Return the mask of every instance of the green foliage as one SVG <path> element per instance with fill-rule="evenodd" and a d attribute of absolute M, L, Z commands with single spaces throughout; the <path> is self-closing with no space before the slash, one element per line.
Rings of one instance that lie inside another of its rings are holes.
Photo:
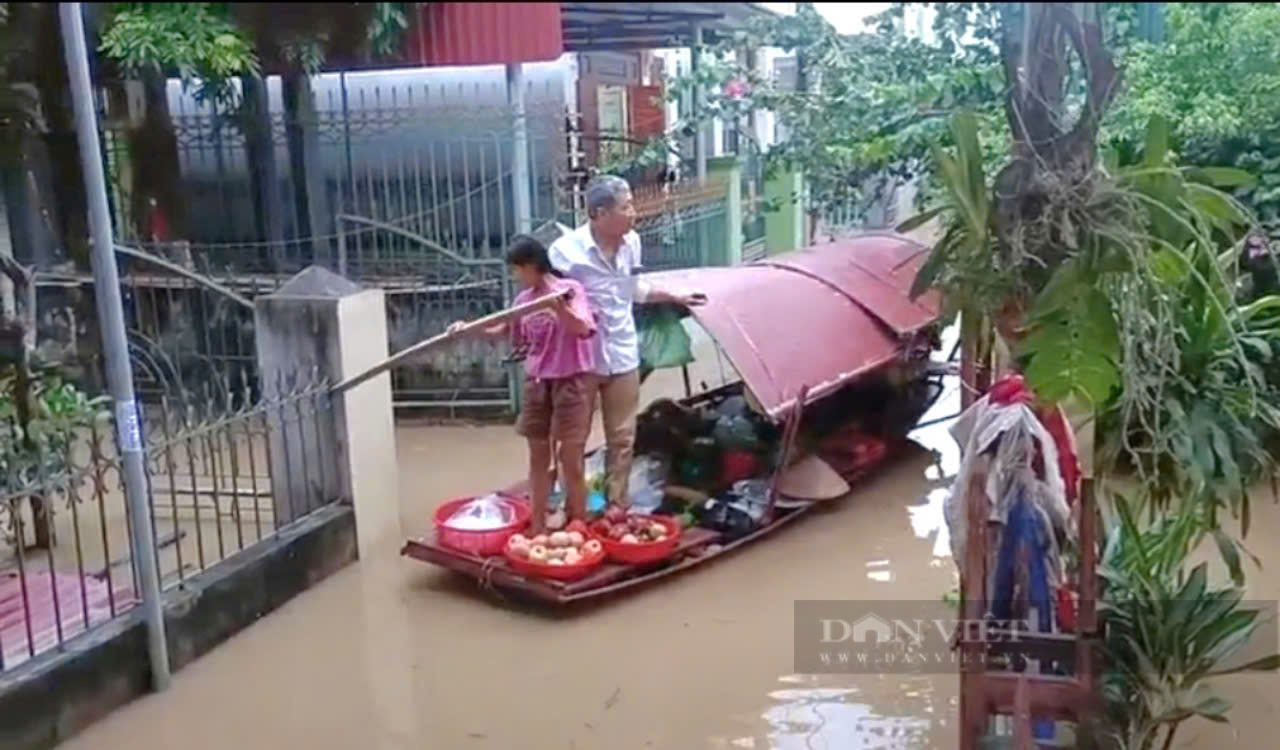
<path fill-rule="evenodd" d="M 66 474 L 71 445 L 77 432 L 105 416 L 106 397 L 92 398 L 56 375 L 50 374 L 24 384 L 11 367 L 0 379 L 0 491 L 16 492 Z M 32 407 L 28 421 L 23 425 L 16 401 L 27 398 Z"/>
<path fill-rule="evenodd" d="M 931 45 L 908 36 L 890 15 L 883 18 L 876 31 L 852 37 L 841 36 L 810 4 L 800 4 L 794 15 L 756 19 L 747 30 L 727 39 L 704 55 L 700 69 L 672 82 L 666 94 L 673 101 L 688 98 L 696 85 L 706 92 L 703 108 L 683 120 L 665 138 L 665 152 L 679 152 L 678 141 L 714 119 L 741 123 L 751 111 L 771 111 L 790 137 L 764 151 L 766 171 L 801 168 L 806 176 L 813 212 L 867 203 L 864 186 L 872 178 L 886 174 L 907 178 L 928 172 L 932 149 L 951 140 L 946 117 L 961 105 L 973 111 L 988 164 L 1007 154 L 1007 139 L 999 136 L 1004 127 L 1000 111 L 1003 77 L 994 49 L 987 42 L 959 45 L 947 40 Z M 790 87 L 743 64 L 733 50 L 772 47 L 797 55 L 804 73 L 800 87 Z M 995 11 L 990 9 L 975 14 L 986 34 L 992 33 Z M 649 158 L 654 151 L 641 150 Z"/>
<path fill-rule="evenodd" d="M 1156 504 L 1178 496 L 1200 497 L 1212 519 L 1220 507 L 1228 509 L 1248 526 L 1248 489 L 1274 465 L 1264 441 L 1280 431 L 1280 378 L 1267 378 L 1280 347 L 1280 302 L 1267 298 L 1245 308 L 1236 305 L 1231 265 L 1236 241 L 1249 222 L 1247 211 L 1218 188 L 1248 184 L 1249 176 L 1237 170 L 1167 167 L 1167 127 L 1157 118 L 1148 126 L 1139 162 L 1122 166 L 1114 155 L 1092 176 L 1039 213 L 1037 229 L 1064 254 L 1050 261 L 1030 251 L 1012 253 L 993 226 L 994 195 L 983 168 L 973 117 L 961 112 L 953 120 L 954 151 L 940 150 L 935 159 L 945 198 L 941 206 L 899 227 L 903 231 L 938 216 L 943 220 L 943 233 L 917 277 L 914 292 L 941 288 L 951 307 L 979 319 L 997 317 L 1010 299 L 1029 299 L 1023 340 L 1007 342 L 1020 359 L 1024 374 L 1039 396 L 1052 403 L 1079 396 L 1099 412 L 1103 468 L 1135 467 Z M 1037 275 L 1048 265 L 1048 282 L 1037 284 Z"/>
<path fill-rule="evenodd" d="M 1182 163 L 1191 165 L 1218 164 L 1243 168 L 1255 176 L 1257 183 L 1237 189 L 1234 195 L 1251 208 L 1272 236 L 1280 239 L 1280 124 L 1280 7 L 1272 3 L 1171 3 L 1166 6 L 1167 39 L 1162 43 L 1135 42 L 1124 55 L 1128 94 L 1119 101 L 1105 124 L 1104 135 L 1108 143 L 1121 150 L 1133 151 L 1140 147 L 1144 123 L 1157 115 L 1169 122 L 1171 147 Z"/>
<path fill-rule="evenodd" d="M 1164 729 L 1166 748 L 1181 722 L 1197 717 L 1224 723 L 1231 703 L 1212 692 L 1207 681 L 1212 677 L 1250 670 L 1273 669 L 1280 665 L 1280 655 L 1268 653 L 1246 661 L 1241 653 L 1261 624 L 1259 611 L 1241 607 L 1244 592 L 1240 586 L 1239 547 L 1218 532 L 1197 503 L 1186 503 L 1180 512 L 1161 518 L 1143 529 L 1127 499 L 1117 496 L 1109 522 L 1100 572 L 1106 587 L 1100 614 L 1107 623 L 1104 645 L 1107 668 L 1102 688 L 1109 722 L 1121 747 L 1130 750 L 1150 750 Z M 1231 571 L 1236 585 L 1219 587 L 1209 584 L 1207 563 L 1188 569 L 1188 558 L 1197 545 L 1212 536 L 1234 566 Z"/>
<path fill-rule="evenodd" d="M 1120 383 L 1120 375 L 1117 363 L 1120 346 L 1119 335 L 1110 299 L 1100 288 L 1080 289 L 1076 264 L 1062 266 L 1054 281 L 1059 281 L 1063 270 L 1076 278 L 1071 281 L 1060 281 L 1061 301 L 1039 302 L 1032 320 L 1032 332 L 1021 344 L 1020 352 L 1028 359 L 1024 374 L 1040 396 L 1051 403 L 1061 402 L 1073 396 L 1081 396 L 1093 405 L 1105 403 Z"/>
<path fill-rule="evenodd" d="M 366 22 L 365 43 L 373 56 L 393 55 L 409 25 L 404 3 L 343 4 L 329 20 L 324 17 L 324 5 L 315 6 L 317 15 L 293 16 L 274 25 L 259 18 L 263 13 L 246 13 L 240 18 L 248 27 L 237 24 L 236 8 L 224 3 L 114 3 L 101 39 L 100 50 L 133 74 L 145 69 L 166 75 L 175 70 L 186 86 L 195 85 L 197 97 L 233 110 L 238 104 L 238 94 L 233 82 L 237 77 L 260 73 L 264 53 L 272 60 L 311 74 L 317 72 L 324 63 L 335 25 L 347 18 L 346 11 L 365 9 L 364 15 L 354 15 Z M 269 15 L 274 9 L 268 5 L 262 9 Z"/>
<path fill-rule="evenodd" d="M 202 3 L 122 3 L 113 6 L 110 22 L 102 34 L 100 49 L 104 54 L 118 61 L 132 74 L 147 68 L 163 75 L 175 69 L 186 87 L 195 84 L 198 97 L 216 101 L 221 104 L 234 104 L 237 95 L 231 81 L 238 76 L 258 73 L 260 66 L 253 42 L 227 18 L 226 4 Z"/>
<path fill-rule="evenodd" d="M 392 55 L 398 48 L 403 35 L 409 25 L 404 3 L 383 3 L 373 3 L 373 13 L 366 34 L 371 51 L 375 56 L 384 57 Z"/>

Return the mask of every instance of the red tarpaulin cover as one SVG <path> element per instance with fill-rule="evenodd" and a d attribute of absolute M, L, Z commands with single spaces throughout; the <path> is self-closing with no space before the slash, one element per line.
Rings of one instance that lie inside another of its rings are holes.
<path fill-rule="evenodd" d="M 455 66 L 503 64 L 557 60 L 564 51 L 561 24 L 561 4 L 555 3 L 434 2 L 414 4 L 407 50 L 408 60 L 426 66 Z"/>
<path fill-rule="evenodd" d="M 908 297 L 909 285 L 928 254 L 923 246 L 898 235 L 867 235 L 819 246 L 747 266 L 691 269 L 654 273 L 645 278 L 675 292 L 704 292 L 709 302 L 692 310 L 693 315 L 721 347 L 767 414 L 777 420 L 792 406 L 802 387 L 808 386 L 810 402 L 830 394 L 852 380 L 896 359 L 901 351 L 901 337 L 935 322 L 939 316 L 938 296 L 929 294 L 912 303 Z"/>

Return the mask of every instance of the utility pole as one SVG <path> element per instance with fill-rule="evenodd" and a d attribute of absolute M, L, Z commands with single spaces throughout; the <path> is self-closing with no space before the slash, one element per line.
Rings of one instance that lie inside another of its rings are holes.
<path fill-rule="evenodd" d="M 115 407 L 116 426 L 122 461 L 125 495 L 132 518 L 131 553 L 137 566 L 144 619 L 146 623 L 153 687 L 158 692 L 168 689 L 170 673 L 151 516 L 148 505 L 139 420 L 133 385 L 108 203 L 88 61 L 81 3 L 59 4 L 59 11 L 79 148 L 87 197 L 92 246 L 91 258 L 99 323 L 102 332 L 108 384 Z"/>

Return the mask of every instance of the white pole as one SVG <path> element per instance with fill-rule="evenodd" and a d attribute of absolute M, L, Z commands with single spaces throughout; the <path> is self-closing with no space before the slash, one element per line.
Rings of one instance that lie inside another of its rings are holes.
<path fill-rule="evenodd" d="M 171 679 L 150 510 L 148 506 L 139 421 L 135 399 L 105 181 L 89 70 L 81 3 L 64 3 L 59 6 L 60 18 L 91 230 L 95 298 L 102 334 L 108 384 L 115 406 L 117 432 L 122 456 L 124 486 L 127 503 L 133 518 L 131 552 L 138 569 L 142 608 L 146 624 L 153 686 L 157 692 L 166 690 Z"/>
<path fill-rule="evenodd" d="M 513 125 L 513 157 L 512 174 L 516 229 L 518 233 L 530 233 L 533 229 L 533 217 L 531 193 L 524 77 L 522 62 L 506 65 L 506 75 L 508 99 L 512 111 Z"/>

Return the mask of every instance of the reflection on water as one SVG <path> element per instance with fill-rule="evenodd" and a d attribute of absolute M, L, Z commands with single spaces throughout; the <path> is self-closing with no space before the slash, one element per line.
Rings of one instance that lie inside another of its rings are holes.
<path fill-rule="evenodd" d="M 763 716 L 772 728 L 769 738 L 771 748 L 778 750 L 819 750 L 827 748 L 917 748 L 929 746 L 934 721 L 924 717 L 933 713 L 932 701 L 933 687 L 929 679 L 898 676 L 892 677 L 898 684 L 889 687 L 901 697 L 886 702 L 883 698 L 888 691 L 880 688 L 876 708 L 859 701 L 860 689 L 851 686 L 838 687 L 825 685 L 831 678 L 792 675 L 779 681 L 807 686 L 775 690 L 768 696 L 776 702 Z"/>
<path fill-rule="evenodd" d="M 929 492 L 923 504 L 908 507 L 907 509 L 912 529 L 917 538 L 928 538 L 931 534 L 935 535 L 932 550 L 933 558 L 949 558 L 951 554 L 949 532 L 944 516 L 944 503 L 950 491 L 946 488 L 938 488 Z"/>
<path fill-rule="evenodd" d="M 874 560 L 866 563 L 868 570 L 866 574 L 868 579 L 880 583 L 890 583 L 896 578 L 892 570 L 888 569 L 889 564 L 889 560 Z"/>

